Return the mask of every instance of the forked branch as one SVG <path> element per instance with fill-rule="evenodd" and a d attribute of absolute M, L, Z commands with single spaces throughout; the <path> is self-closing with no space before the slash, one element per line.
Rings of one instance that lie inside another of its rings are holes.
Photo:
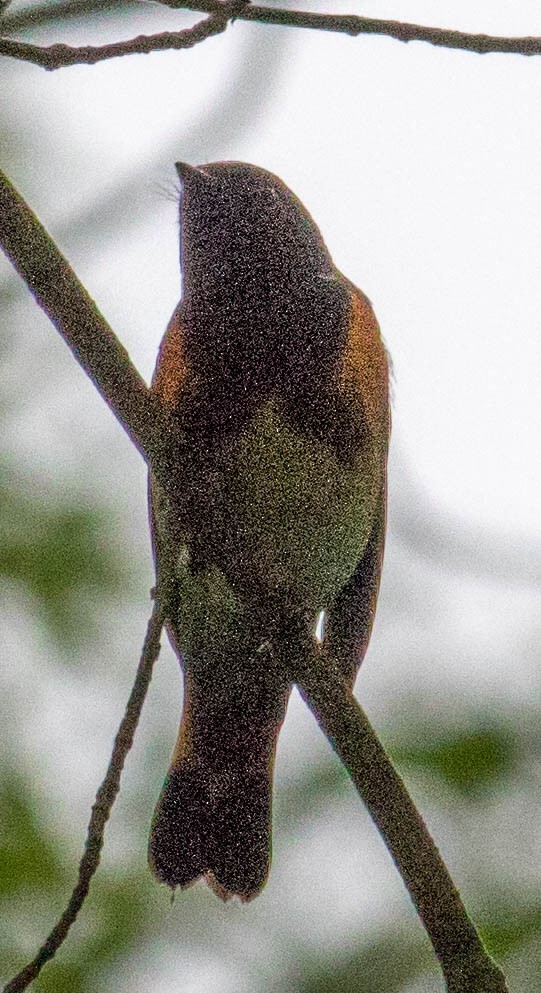
<path fill-rule="evenodd" d="M 401 42 L 422 41 L 435 46 L 481 54 L 495 53 L 524 55 L 529 56 L 541 54 L 541 38 L 533 36 L 509 37 L 470 33 L 392 20 L 349 15 L 324 14 L 253 5 L 247 0 L 159 0 L 164 6 L 207 13 L 209 17 L 191 28 L 180 31 L 138 36 L 131 39 L 102 46 L 73 47 L 62 44 L 44 47 L 6 37 L 10 24 L 10 17 L 4 19 L 4 37 L 0 37 L 0 54 L 28 62 L 49 70 L 53 70 L 79 64 L 92 64 L 115 57 L 138 53 L 189 48 L 225 30 L 229 22 L 236 19 L 269 25 L 312 29 L 355 36 L 372 35 L 390 38 Z"/>
<path fill-rule="evenodd" d="M 224 31 L 229 23 L 245 5 L 246 0 L 233 0 L 230 2 L 217 4 L 214 12 L 191 28 L 175 32 L 165 32 L 150 36 L 143 35 L 124 41 L 101 46 L 91 46 L 73 47 L 63 44 L 59 44 L 43 47 L 12 39 L 0 38 L 0 55 L 7 55 L 36 65 L 49 70 L 53 70 L 74 65 L 91 64 L 117 57 L 136 53 L 141 54 L 164 50 L 175 50 L 191 48 L 205 40 Z"/>

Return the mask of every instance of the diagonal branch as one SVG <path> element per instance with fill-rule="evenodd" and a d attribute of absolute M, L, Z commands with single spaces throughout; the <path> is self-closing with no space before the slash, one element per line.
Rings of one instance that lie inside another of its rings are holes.
<path fill-rule="evenodd" d="M 505 978 L 485 950 L 433 839 L 363 710 L 349 689 L 330 656 L 310 638 L 301 635 L 297 658 L 290 659 L 301 694 L 348 772 L 378 829 L 397 867 L 430 939 L 446 979 L 449 993 L 507 993 Z"/>
<path fill-rule="evenodd" d="M 506 993 L 505 980 L 484 949 L 436 847 L 398 774 L 394 769 L 367 718 L 344 682 L 337 676 L 332 660 L 304 640 L 299 640 L 295 657 L 288 664 L 316 718 L 346 767 L 392 855 L 430 937 L 448 982 L 448 993 Z M 169 461 L 171 452 L 179 441 L 123 349 L 60 252 L 10 182 L 0 172 L 0 243 L 82 366 L 167 490 L 182 464 Z M 189 484 L 190 466 L 182 465 Z M 22 987 L 12 987 L 10 993 Z"/>
<path fill-rule="evenodd" d="M 22 61 L 30 62 L 49 71 L 74 65 L 91 64 L 120 56 L 135 54 L 146 54 L 154 51 L 182 49 L 190 48 L 213 36 L 225 31 L 230 20 L 234 19 L 245 5 L 246 0 L 234 0 L 230 2 L 217 4 L 216 9 L 211 15 L 190 28 L 177 32 L 166 32 L 150 36 L 141 35 L 131 39 L 102 46 L 91 46 L 73 47 L 63 44 L 56 44 L 46 48 L 12 39 L 0 38 L 0 55 L 10 56 Z"/>
<path fill-rule="evenodd" d="M 28 286 L 36 300 L 60 333 L 82 367 L 148 464 L 152 460 L 153 470 L 167 491 L 173 460 L 176 466 L 181 441 L 160 405 L 130 361 L 127 353 L 64 257 L 34 214 L 4 174 L 0 170 L 0 241 L 4 251 Z"/>
<path fill-rule="evenodd" d="M 86 898 L 92 878 L 98 868 L 103 844 L 105 827 L 120 787 L 120 778 L 127 755 L 132 745 L 134 736 L 150 682 L 154 665 L 160 650 L 160 637 L 167 610 L 167 595 L 164 591 L 157 596 L 148 625 L 140 661 L 127 705 L 116 736 L 110 761 L 105 777 L 97 792 L 88 827 L 84 851 L 79 864 L 77 881 L 65 910 L 32 961 L 25 966 L 3 989 L 3 993 L 22 993 L 38 976 L 46 962 L 53 958 L 66 938 L 80 911 Z"/>

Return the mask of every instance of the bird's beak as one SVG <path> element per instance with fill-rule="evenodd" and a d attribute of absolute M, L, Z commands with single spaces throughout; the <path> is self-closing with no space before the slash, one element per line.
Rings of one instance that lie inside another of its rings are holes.
<path fill-rule="evenodd" d="M 174 165 L 184 188 L 189 186 L 194 187 L 203 183 L 208 183 L 211 179 L 208 172 L 206 172 L 204 167 L 198 166 L 193 166 L 187 163 L 182 162 L 178 162 Z"/>
<path fill-rule="evenodd" d="M 182 181 L 186 182 L 190 180 L 190 178 L 194 178 L 194 174 L 201 172 L 198 168 L 191 165 L 187 163 L 181 162 L 177 162 L 175 166 L 177 173 Z"/>

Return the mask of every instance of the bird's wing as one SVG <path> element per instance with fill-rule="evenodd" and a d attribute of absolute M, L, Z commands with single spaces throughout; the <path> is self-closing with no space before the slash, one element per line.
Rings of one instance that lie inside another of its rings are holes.
<path fill-rule="evenodd" d="M 381 495 L 371 534 L 363 555 L 350 579 L 344 585 L 326 612 L 324 630 L 324 645 L 338 665 L 343 676 L 352 686 L 367 648 L 373 624 L 380 582 L 385 538 L 386 494 L 384 487 Z"/>
<path fill-rule="evenodd" d="M 188 379 L 188 371 L 185 356 L 180 307 L 174 311 L 160 345 L 157 361 L 150 388 L 170 411 L 175 410 Z M 161 487 L 151 473 L 149 473 L 148 487 L 149 520 L 152 549 L 157 578 L 161 567 L 173 573 L 177 570 L 175 560 L 185 544 L 184 537 L 178 530 L 174 513 Z M 174 624 L 170 621 L 167 625 L 168 634 L 179 657 L 181 652 Z"/>
<path fill-rule="evenodd" d="M 386 528 L 386 508 L 387 496 L 386 469 L 390 424 L 388 358 L 381 337 L 378 324 L 369 301 L 353 284 L 349 284 L 352 294 L 352 306 L 340 380 L 340 389 L 353 405 L 358 404 L 366 421 L 367 429 L 364 442 L 372 448 L 371 473 L 377 491 L 372 528 L 366 545 L 355 569 L 326 611 L 324 638 L 325 645 L 335 658 L 344 677 L 352 684 L 367 649 L 373 623 L 381 576 Z"/>

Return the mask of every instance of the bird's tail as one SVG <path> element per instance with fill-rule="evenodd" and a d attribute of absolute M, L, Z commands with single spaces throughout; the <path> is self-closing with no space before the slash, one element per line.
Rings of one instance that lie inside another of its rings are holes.
<path fill-rule="evenodd" d="M 156 876 L 171 887 L 186 887 L 202 876 L 223 900 L 237 894 L 242 900 L 249 900 L 260 891 L 268 875 L 271 856 L 271 825 L 273 769 L 277 740 L 287 704 L 288 687 L 260 687 L 249 700 L 241 694 L 220 702 L 220 692 L 201 694 L 187 674 L 185 681 L 185 704 L 176 749 L 154 814 L 149 843 L 149 861 Z"/>

